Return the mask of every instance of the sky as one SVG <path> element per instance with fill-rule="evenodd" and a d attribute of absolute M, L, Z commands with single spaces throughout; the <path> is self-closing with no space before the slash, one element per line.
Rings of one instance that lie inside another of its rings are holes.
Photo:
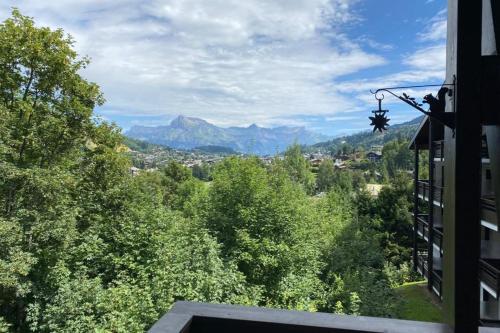
<path fill-rule="evenodd" d="M 99 117 L 116 123 L 126 130 L 134 125 L 158 126 L 167 124 L 178 115 L 199 117 L 219 126 L 302 126 L 327 135 L 336 136 L 369 129 L 368 117 L 378 105 L 369 90 L 384 87 L 443 83 L 445 75 L 446 0 L 107 0 L 1 0 L 0 5 L 0 21 L 9 18 L 12 6 L 34 19 L 37 25 L 63 29 L 74 37 L 77 53 L 91 57 L 91 65 L 81 73 L 87 79 L 100 85 L 106 99 L 106 104 L 94 111 Z M 383 104 L 393 125 L 417 117 L 420 113 L 387 96 Z M 436 88 L 419 90 L 409 89 L 404 91 L 415 97 L 422 97 L 429 92 L 436 93 Z"/>

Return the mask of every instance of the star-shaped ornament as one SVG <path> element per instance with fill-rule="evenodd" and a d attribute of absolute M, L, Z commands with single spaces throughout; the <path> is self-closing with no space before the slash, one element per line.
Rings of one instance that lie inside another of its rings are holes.
<path fill-rule="evenodd" d="M 387 126 L 391 126 L 388 123 L 390 119 L 389 119 L 384 115 L 389 111 L 385 110 L 379 110 L 377 111 L 373 111 L 374 115 L 373 117 L 369 117 L 369 119 L 373 122 L 369 125 L 374 126 L 373 133 L 377 130 L 380 132 L 386 131 L 387 130 Z"/>

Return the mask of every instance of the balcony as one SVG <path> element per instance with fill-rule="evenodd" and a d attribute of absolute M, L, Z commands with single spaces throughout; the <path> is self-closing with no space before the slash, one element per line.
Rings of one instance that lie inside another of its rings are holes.
<path fill-rule="evenodd" d="M 434 205 L 439 207 L 443 207 L 443 199 L 444 191 L 443 187 L 434 185 L 436 186 L 433 186 L 433 199 Z"/>
<path fill-rule="evenodd" d="M 442 140 L 438 140 L 440 141 L 434 141 L 432 144 L 432 146 L 434 150 L 434 161 L 443 161 L 444 159 L 444 141 Z"/>
<path fill-rule="evenodd" d="M 498 300 L 492 299 L 487 301 L 481 301 L 480 306 L 480 316 L 482 325 L 487 326 L 493 326 L 500 327 L 499 304 Z"/>
<path fill-rule="evenodd" d="M 441 228 L 434 228 L 433 241 L 433 243 L 440 253 L 441 254 L 443 254 L 443 233 Z"/>
<path fill-rule="evenodd" d="M 482 197 L 481 200 L 481 224 L 485 227 L 495 231 L 499 231 L 498 224 L 498 220 L 495 201 L 495 197 Z"/>
<path fill-rule="evenodd" d="M 423 276 L 427 278 L 428 276 L 429 271 L 428 268 L 427 256 L 428 256 L 427 252 L 423 251 L 424 252 L 419 252 L 417 258 L 417 271 Z"/>
<path fill-rule="evenodd" d="M 432 288 L 435 293 L 441 298 L 442 298 L 442 273 L 443 272 L 434 270 L 432 273 Z"/>
<path fill-rule="evenodd" d="M 423 200 L 429 200 L 430 192 L 429 180 L 419 180 L 417 183 L 417 189 L 419 198 Z"/>
<path fill-rule="evenodd" d="M 495 193 L 493 186 L 492 177 L 492 172 L 490 164 L 489 163 L 487 164 L 483 164 L 482 169 L 481 189 L 481 193 L 482 197 L 494 197 Z M 485 163 L 484 159 L 482 163 Z"/>
<path fill-rule="evenodd" d="M 339 315 L 324 313 L 313 313 L 298 311 L 277 310 L 265 308 L 185 302 L 177 302 L 170 311 L 161 318 L 148 332 L 153 333 L 205 333 L 210 332 L 227 333 L 231 332 L 248 333 L 252 332 L 267 333 L 287 333 L 291 332 L 326 333 L 369 333 L 394 332 L 417 333 L 451 333 L 452 331 L 448 326 L 443 324 L 412 321 L 370 317 Z"/>
<path fill-rule="evenodd" d="M 479 276 L 482 283 L 489 287 L 494 294 L 497 294 L 500 289 L 500 259 L 479 259 Z"/>
<path fill-rule="evenodd" d="M 417 234 L 422 238 L 427 241 L 428 241 L 429 232 L 428 221 L 428 214 L 418 214 L 417 219 Z"/>
<path fill-rule="evenodd" d="M 481 319 L 480 321 L 480 325 L 485 327 L 481 328 L 480 327 L 480 332 L 482 332 L 487 333 L 485 332 L 497 333 L 500 326 L 500 321 L 498 320 Z"/>
<path fill-rule="evenodd" d="M 433 168 L 433 182 L 434 186 L 437 186 L 442 187 L 444 184 L 444 163 L 440 161 L 435 161 Z"/>
<path fill-rule="evenodd" d="M 419 180 L 417 183 L 418 197 L 423 200 L 428 201 L 430 196 L 431 187 L 428 180 Z M 434 185 L 436 186 L 432 186 L 433 194 L 434 198 L 433 199 L 434 205 L 439 207 L 443 207 L 443 193 L 444 195 L 443 187 Z"/>
<path fill-rule="evenodd" d="M 497 240 L 482 240 L 481 243 L 481 258 L 490 259 L 500 259 L 500 242 Z"/>
<path fill-rule="evenodd" d="M 489 159 L 489 156 L 487 144 L 486 135 L 483 135 L 482 145 L 481 150 L 481 155 L 482 159 Z"/>
<path fill-rule="evenodd" d="M 441 206 L 434 206 L 433 209 L 433 226 L 436 228 L 443 228 L 443 208 L 442 210 Z"/>

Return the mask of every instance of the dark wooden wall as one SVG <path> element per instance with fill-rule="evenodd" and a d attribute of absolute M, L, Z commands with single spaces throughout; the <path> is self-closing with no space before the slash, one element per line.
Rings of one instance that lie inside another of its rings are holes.
<path fill-rule="evenodd" d="M 446 112 L 456 112 L 456 131 L 447 128 L 445 132 L 445 170 L 444 245 L 445 257 L 443 261 L 443 297 L 446 322 L 455 328 L 455 333 L 472 333 L 478 331 L 479 309 L 478 261 L 480 252 L 480 226 L 479 221 L 480 209 L 481 157 L 481 119 L 479 103 L 480 99 L 482 15 L 482 0 L 448 0 L 448 29 L 446 82 L 452 82 L 456 78 L 453 96 L 448 99 Z"/>

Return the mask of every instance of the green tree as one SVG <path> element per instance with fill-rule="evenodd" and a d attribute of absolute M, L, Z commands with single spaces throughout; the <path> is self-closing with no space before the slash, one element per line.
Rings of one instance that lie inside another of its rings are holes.
<path fill-rule="evenodd" d="M 94 106 L 102 104 L 104 100 L 96 84 L 88 82 L 79 75 L 79 71 L 85 68 L 88 63 L 86 58 L 79 59 L 72 48 L 73 42 L 71 36 L 65 36 L 62 30 L 51 30 L 47 28 L 36 28 L 32 19 L 21 15 L 18 11 L 14 10 L 11 17 L 0 24 L 0 100 L 5 111 L 3 121 L 5 125 L 4 140 L 10 143 L 4 155 L 7 161 L 23 167 L 32 166 L 47 167 L 58 163 L 87 140 L 88 131 L 93 125 L 91 116 Z"/>
<path fill-rule="evenodd" d="M 192 175 L 197 178 L 204 181 L 209 181 L 211 178 L 211 174 L 210 165 L 206 163 L 202 163 L 201 165 L 194 165 L 192 169 Z"/>
<path fill-rule="evenodd" d="M 383 157 L 383 167 L 387 170 L 387 174 L 390 178 L 394 177 L 396 173 L 400 170 L 412 170 L 413 168 L 414 155 L 408 147 L 409 142 L 406 140 L 394 140 L 385 144 L 382 151 Z"/>
<path fill-rule="evenodd" d="M 412 241 L 412 219 L 410 214 L 412 194 L 412 185 L 410 176 L 403 172 L 399 172 L 392 181 L 390 185 L 383 188 L 376 199 L 376 215 L 382 222 L 379 230 L 385 234 L 383 241 L 387 258 L 391 260 L 397 267 L 406 261 L 410 260 Z"/>
<path fill-rule="evenodd" d="M 333 161 L 329 159 L 325 159 L 325 160 L 321 162 L 318 172 L 316 180 L 317 183 L 317 187 L 319 191 L 328 191 L 334 183 L 335 172 L 334 167 Z"/>
<path fill-rule="evenodd" d="M 162 169 L 163 177 L 163 186 L 165 187 L 164 194 L 164 203 L 168 206 L 174 208 L 180 208 L 186 196 L 186 191 L 188 195 L 190 190 L 195 191 L 192 173 L 190 169 L 177 162 L 172 160 Z"/>
<path fill-rule="evenodd" d="M 76 164 L 86 143 L 92 141 L 95 124 L 91 117 L 93 107 L 104 102 L 98 86 L 83 79 L 78 72 L 88 64 L 87 58 L 79 59 L 72 48 L 72 39 L 61 31 L 35 27 L 33 20 L 14 10 L 11 17 L 0 24 L 0 111 L 2 118 L 0 145 L 1 160 L 0 167 L 0 216 L 5 222 L 13 236 L 17 234 L 18 243 L 13 248 L 13 253 L 0 253 L 0 259 L 17 267 L 17 279 L 9 278 L 17 283 L 8 287 L 10 291 L 0 295 L 0 315 L 4 315 L 17 329 L 26 327 L 25 318 L 27 305 L 33 298 L 32 289 L 47 290 L 46 273 L 71 245 L 76 233 L 78 211 L 74 195 L 77 183 L 72 173 L 77 171 Z"/>
<path fill-rule="evenodd" d="M 224 255 L 237 263 L 240 271 L 244 273 L 249 283 L 263 288 L 263 304 L 281 307 L 315 310 L 320 302 L 321 282 L 317 274 L 320 265 L 318 248 L 312 245 L 313 238 L 311 234 L 312 228 L 308 223 L 312 219 L 305 194 L 300 185 L 290 180 L 290 175 L 279 164 L 267 171 L 257 158 L 234 158 L 226 158 L 214 171 L 212 184 L 209 190 L 206 217 L 207 226 L 221 243 Z"/>
<path fill-rule="evenodd" d="M 294 144 L 289 147 L 285 152 L 283 161 L 283 165 L 291 179 L 296 182 L 302 185 L 307 193 L 312 194 L 314 191 L 315 181 L 308 162 L 303 156 L 301 148 L 299 144 Z M 274 163 L 279 163 L 276 159 Z"/>

